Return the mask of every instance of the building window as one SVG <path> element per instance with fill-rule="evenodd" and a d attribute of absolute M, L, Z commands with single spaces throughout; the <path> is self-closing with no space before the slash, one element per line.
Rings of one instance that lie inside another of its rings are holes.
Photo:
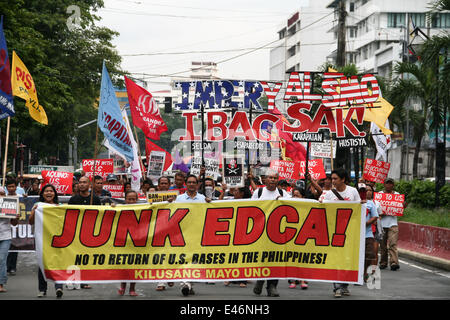
<path fill-rule="evenodd" d="M 450 28 L 450 13 L 437 13 L 432 15 L 431 23 L 431 27 L 434 28 Z"/>
<path fill-rule="evenodd" d="M 406 27 L 405 18 L 405 13 L 388 13 L 388 26 L 389 28 L 393 28 Z"/>
<path fill-rule="evenodd" d="M 354 2 L 350 2 L 349 9 L 350 12 L 354 12 L 355 8 L 355 3 Z"/>
<path fill-rule="evenodd" d="M 426 27 L 426 17 L 425 13 L 413 13 L 411 14 L 410 15 L 410 19 L 414 22 L 415 26 L 422 28 Z"/>

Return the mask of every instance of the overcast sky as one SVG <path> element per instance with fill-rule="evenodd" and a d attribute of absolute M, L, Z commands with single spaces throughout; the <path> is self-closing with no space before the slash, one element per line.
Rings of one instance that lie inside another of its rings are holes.
<path fill-rule="evenodd" d="M 191 69 L 191 61 L 212 61 L 217 63 L 229 59 L 229 61 L 218 64 L 219 76 L 223 78 L 264 80 L 269 78 L 269 49 L 260 49 L 237 58 L 235 57 L 270 43 L 278 39 L 277 31 L 281 29 L 289 17 L 303 5 L 307 4 L 309 0 L 229 0 L 225 1 L 209 0 L 190 0 L 186 1 L 174 0 L 105 0 L 105 7 L 97 13 L 102 19 L 100 23 L 121 34 L 113 42 L 123 59 L 122 68 L 128 72 L 135 73 L 137 77 L 145 77 L 149 81 L 149 90 L 161 89 L 161 82 L 168 82 L 169 78 L 150 76 L 174 73 Z M 195 51 L 223 51 L 208 53 L 195 53 Z M 189 76 L 188 72 L 178 74 L 182 76 Z"/>

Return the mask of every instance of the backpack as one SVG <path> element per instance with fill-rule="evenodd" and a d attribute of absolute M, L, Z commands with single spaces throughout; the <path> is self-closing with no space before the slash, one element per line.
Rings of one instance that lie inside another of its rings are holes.
<path fill-rule="evenodd" d="M 258 198 L 260 198 L 262 196 L 263 188 L 259 188 L 258 191 Z M 277 189 L 281 197 L 283 197 L 283 193 L 280 187 L 279 189 L 277 186 Z"/>

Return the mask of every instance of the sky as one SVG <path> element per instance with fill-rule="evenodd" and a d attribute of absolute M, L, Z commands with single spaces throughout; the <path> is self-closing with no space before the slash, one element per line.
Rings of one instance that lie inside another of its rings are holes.
<path fill-rule="evenodd" d="M 270 48 L 278 38 L 277 32 L 287 23 L 287 19 L 299 9 L 301 5 L 307 5 L 309 0 L 229 0 L 225 1 L 209 0 L 104 0 L 105 6 L 96 13 L 103 19 L 98 23 L 120 33 L 113 42 L 122 58 L 122 69 L 148 81 L 148 89 L 160 90 L 166 87 L 171 78 L 159 76 L 174 73 L 178 76 L 188 76 L 191 72 L 179 73 L 190 69 L 192 61 L 210 61 L 218 63 L 218 76 L 227 79 L 238 79 L 269 80 L 269 58 Z"/>

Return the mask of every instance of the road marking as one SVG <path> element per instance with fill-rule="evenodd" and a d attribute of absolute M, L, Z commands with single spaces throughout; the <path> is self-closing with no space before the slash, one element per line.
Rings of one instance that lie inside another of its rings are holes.
<path fill-rule="evenodd" d="M 442 276 L 448 278 L 450 278 L 450 275 L 441 273 L 441 272 L 434 271 L 426 268 L 421 267 L 411 263 L 409 263 L 403 260 L 399 259 L 399 261 L 403 264 L 405 264 L 419 269 L 425 271 Z"/>

